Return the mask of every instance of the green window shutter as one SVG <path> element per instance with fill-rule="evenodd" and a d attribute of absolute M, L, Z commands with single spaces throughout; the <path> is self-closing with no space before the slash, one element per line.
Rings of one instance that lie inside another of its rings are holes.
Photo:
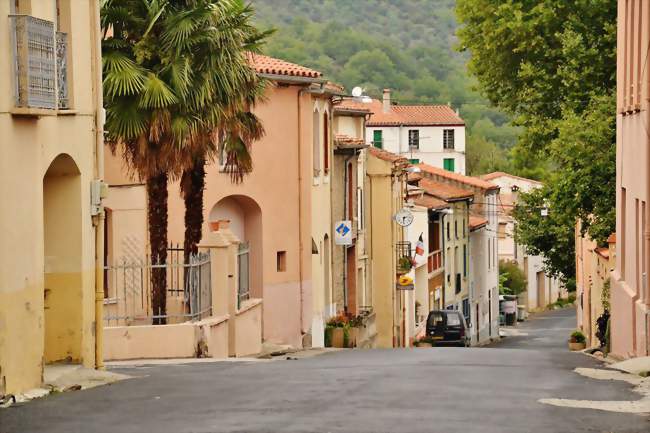
<path fill-rule="evenodd" d="M 382 130 L 374 130 L 373 133 L 373 145 L 378 148 L 382 149 L 383 147 L 383 143 Z"/>
<path fill-rule="evenodd" d="M 455 159 L 453 158 L 445 158 L 443 164 L 443 168 L 448 171 L 453 172 L 455 171 Z"/>
<path fill-rule="evenodd" d="M 414 165 L 419 164 L 420 162 L 420 160 L 418 159 L 409 159 L 409 162 Z"/>

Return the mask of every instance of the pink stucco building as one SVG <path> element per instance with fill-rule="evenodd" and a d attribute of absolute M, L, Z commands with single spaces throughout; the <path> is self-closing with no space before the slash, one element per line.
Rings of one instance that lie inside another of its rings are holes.
<path fill-rule="evenodd" d="M 647 56 L 650 34 L 650 17 L 647 3 L 642 0 L 618 0 L 617 86 L 617 172 L 616 179 L 617 209 L 617 250 L 616 265 L 611 277 L 612 289 L 611 301 L 612 313 L 611 342 L 613 354 L 621 357 L 644 356 L 650 353 L 650 288 L 647 280 L 650 240 L 650 232 L 647 226 L 650 185 L 650 159 L 648 126 L 650 122 L 647 61 Z"/>

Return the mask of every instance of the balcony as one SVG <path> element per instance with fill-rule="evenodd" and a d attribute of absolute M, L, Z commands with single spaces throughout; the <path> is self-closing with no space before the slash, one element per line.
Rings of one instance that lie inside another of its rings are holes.
<path fill-rule="evenodd" d="M 15 80 L 15 106 L 19 108 L 52 110 L 69 108 L 68 86 L 67 79 L 67 33 L 54 32 L 54 23 L 27 15 L 11 15 L 13 35 L 13 55 Z"/>
<path fill-rule="evenodd" d="M 430 253 L 427 258 L 427 262 L 428 272 L 430 275 L 438 272 L 442 270 L 442 250 L 437 250 Z"/>

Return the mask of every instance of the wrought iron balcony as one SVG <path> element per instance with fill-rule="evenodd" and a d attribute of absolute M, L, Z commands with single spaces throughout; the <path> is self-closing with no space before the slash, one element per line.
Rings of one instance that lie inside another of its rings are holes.
<path fill-rule="evenodd" d="M 26 15 L 11 15 L 13 35 L 13 54 L 15 77 L 15 107 L 51 109 L 64 109 L 69 107 L 67 79 L 67 34 L 54 31 L 54 23 L 49 21 Z"/>

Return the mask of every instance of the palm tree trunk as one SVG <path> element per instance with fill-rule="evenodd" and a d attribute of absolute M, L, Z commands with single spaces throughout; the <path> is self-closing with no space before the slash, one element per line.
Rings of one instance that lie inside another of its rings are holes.
<path fill-rule="evenodd" d="M 147 178 L 148 212 L 148 226 L 150 243 L 151 263 L 154 265 L 165 265 L 167 261 L 167 246 L 168 212 L 167 204 L 168 198 L 168 191 L 167 187 L 168 179 L 167 173 L 161 173 Z M 166 316 L 166 269 L 164 266 L 159 268 L 152 268 L 151 276 L 152 290 L 152 308 L 154 316 Z M 166 324 L 166 318 L 162 317 L 158 317 L 153 319 L 153 324 Z"/>
<path fill-rule="evenodd" d="M 184 247 L 184 255 L 185 263 L 189 263 L 190 256 L 198 253 L 198 244 L 202 238 L 203 214 L 204 206 L 203 195 L 205 184 L 205 159 L 198 159 L 190 170 L 185 170 L 182 175 L 181 183 L 183 186 L 182 190 L 185 207 L 185 211 L 184 220 L 185 224 Z"/>

